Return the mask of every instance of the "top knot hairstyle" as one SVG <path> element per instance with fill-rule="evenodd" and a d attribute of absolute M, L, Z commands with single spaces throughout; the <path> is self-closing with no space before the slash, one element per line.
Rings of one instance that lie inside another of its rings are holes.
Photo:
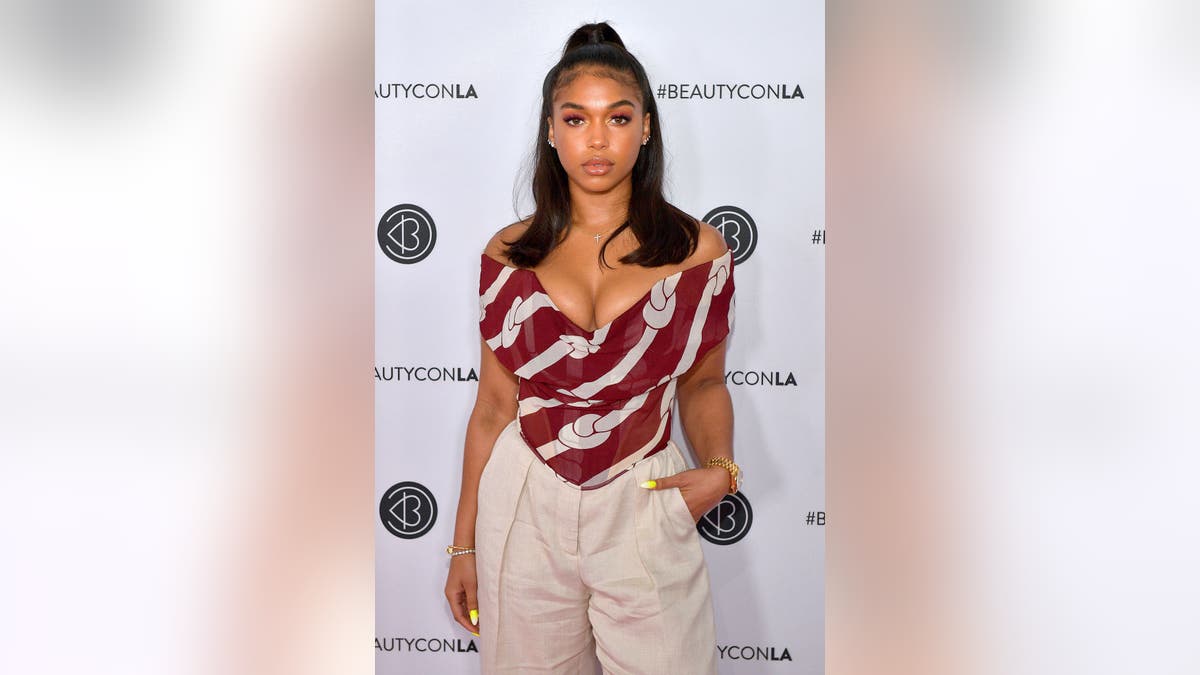
<path fill-rule="evenodd" d="M 543 83 L 539 124 L 532 155 L 533 167 L 532 191 L 535 207 L 531 223 L 522 236 L 511 242 L 506 241 L 508 258 L 519 267 L 536 267 L 564 237 L 571 219 L 571 207 L 568 177 L 555 152 L 546 143 L 555 95 L 583 73 L 609 77 L 632 87 L 638 91 L 643 112 L 650 113 L 651 134 L 648 143 L 642 147 L 632 172 L 632 189 L 626 222 L 612 232 L 600 250 L 599 261 L 606 265 L 603 254 L 609 243 L 624 229 L 631 227 L 641 246 L 620 259 L 621 263 L 654 267 L 682 262 L 696 249 L 700 227 L 695 219 L 666 201 L 663 191 L 664 163 L 663 131 L 651 85 L 642 65 L 627 49 L 617 32 L 606 22 L 581 25 L 567 40 L 561 58 L 548 72 Z"/>

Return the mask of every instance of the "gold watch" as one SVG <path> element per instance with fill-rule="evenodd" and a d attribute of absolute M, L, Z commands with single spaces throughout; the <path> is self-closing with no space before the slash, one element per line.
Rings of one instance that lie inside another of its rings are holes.
<path fill-rule="evenodd" d="M 731 460 L 725 457 L 713 457 L 706 461 L 706 467 L 718 466 L 728 471 L 730 475 L 730 485 L 729 494 L 735 494 L 740 488 L 742 484 L 742 473 L 738 465 Z"/>

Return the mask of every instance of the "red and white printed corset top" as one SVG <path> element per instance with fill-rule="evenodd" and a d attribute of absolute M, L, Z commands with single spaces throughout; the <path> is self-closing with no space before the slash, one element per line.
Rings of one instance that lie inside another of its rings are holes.
<path fill-rule="evenodd" d="M 557 308 L 532 270 L 507 266 L 482 253 L 479 290 L 481 335 L 502 364 L 518 376 L 518 423 L 522 436 L 534 453 L 563 479 L 586 490 L 602 486 L 667 445 L 677 378 L 729 334 L 734 318 L 734 294 L 732 250 L 721 256 L 661 279 L 630 308 L 594 332 L 578 327 Z"/>

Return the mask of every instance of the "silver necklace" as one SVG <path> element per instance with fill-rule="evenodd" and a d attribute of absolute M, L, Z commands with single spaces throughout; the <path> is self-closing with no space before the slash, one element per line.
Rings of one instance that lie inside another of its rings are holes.
<path fill-rule="evenodd" d="M 618 229 L 615 227 L 607 231 L 593 235 L 591 235 L 595 242 L 599 243 L 602 236 L 606 234 L 610 233 L 616 229 Z"/>

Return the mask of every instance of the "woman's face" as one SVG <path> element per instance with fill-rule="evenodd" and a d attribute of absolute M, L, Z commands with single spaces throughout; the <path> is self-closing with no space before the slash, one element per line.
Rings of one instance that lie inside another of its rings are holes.
<path fill-rule="evenodd" d="M 549 121 L 549 138 L 553 141 L 558 157 L 570 180 L 572 191 L 581 190 L 587 193 L 604 193 L 621 184 L 631 180 L 632 171 L 642 147 L 642 142 L 650 132 L 650 114 L 643 112 L 638 89 L 608 77 L 582 73 L 569 84 L 558 91 L 552 103 Z"/>

